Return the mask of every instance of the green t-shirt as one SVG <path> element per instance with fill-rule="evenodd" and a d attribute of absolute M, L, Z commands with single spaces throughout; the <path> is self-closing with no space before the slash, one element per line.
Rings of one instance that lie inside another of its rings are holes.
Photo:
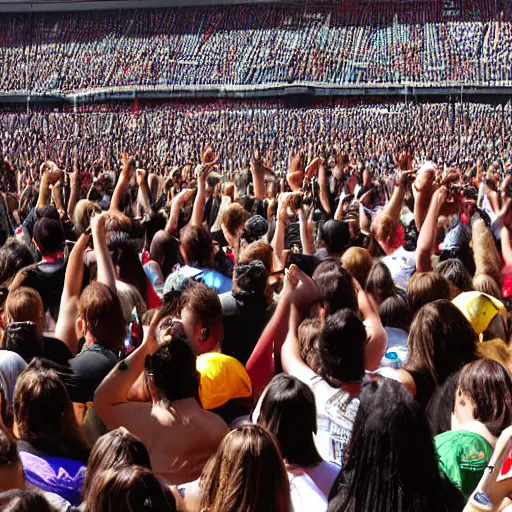
<path fill-rule="evenodd" d="M 493 450 L 490 444 L 481 436 L 475 433 L 459 430 L 445 432 L 436 436 L 434 442 L 439 459 L 439 465 L 441 470 L 451 482 L 461 490 L 467 500 L 470 496 L 477 486 L 489 461 Z"/>

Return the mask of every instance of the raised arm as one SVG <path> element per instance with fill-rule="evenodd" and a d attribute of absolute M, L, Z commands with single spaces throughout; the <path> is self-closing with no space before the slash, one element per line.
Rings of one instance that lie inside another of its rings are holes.
<path fill-rule="evenodd" d="M 67 210 L 68 216 L 70 220 L 74 223 L 74 214 L 76 206 L 79 196 L 79 185 L 80 187 L 79 178 L 80 176 L 78 162 L 78 157 L 76 149 L 73 152 L 73 172 L 70 179 L 70 193 Z"/>
<path fill-rule="evenodd" d="M 499 286 L 501 282 L 501 265 L 500 256 L 496 247 L 492 234 L 490 230 L 482 219 L 478 219 L 472 223 L 472 237 L 474 258 L 476 270 L 474 275 L 486 274 L 492 277 Z"/>
<path fill-rule="evenodd" d="M 136 181 L 138 185 L 137 200 L 137 210 L 140 214 L 144 215 L 152 213 L 151 204 L 151 194 L 148 182 L 148 174 L 145 170 L 141 169 L 136 169 Z"/>
<path fill-rule="evenodd" d="M 329 186 L 327 178 L 326 167 L 324 162 L 319 166 L 318 173 L 319 197 L 321 206 L 327 215 L 331 215 L 331 208 L 329 196 L 330 195 Z"/>
<path fill-rule="evenodd" d="M 286 372 L 306 382 L 315 375 L 312 369 L 306 364 L 302 358 L 298 336 L 298 329 L 304 314 L 310 306 L 321 300 L 321 295 L 314 281 L 305 274 L 295 265 L 291 265 L 289 271 L 287 278 L 290 284 L 294 289 L 291 295 L 292 306 L 290 310 L 288 329 L 288 334 L 281 350 L 281 360 L 283 368 Z"/>
<path fill-rule="evenodd" d="M 90 235 L 86 234 L 82 234 L 73 248 L 68 259 L 66 271 L 63 291 L 61 299 L 59 315 L 55 331 L 55 336 L 67 345 L 73 356 L 77 354 L 78 350 L 78 342 L 75 330 L 75 322 L 77 311 L 77 304 L 80 296 L 84 272 L 84 254 L 89 241 Z"/>
<path fill-rule="evenodd" d="M 206 199 L 206 181 L 209 174 L 213 169 L 213 168 L 219 161 L 218 156 L 214 153 L 212 148 L 208 147 L 202 154 L 201 159 L 201 164 L 196 167 L 197 187 L 197 193 L 194 202 L 192 215 L 190 223 L 194 226 L 200 226 L 203 221 L 204 211 Z"/>
<path fill-rule="evenodd" d="M 373 371 L 379 368 L 382 359 L 387 349 L 387 335 L 381 321 L 377 306 L 373 298 L 360 287 L 358 283 L 354 280 L 357 292 L 358 302 L 359 309 L 362 315 L 367 335 L 367 342 L 365 348 L 365 369 L 369 371 Z"/>
<path fill-rule="evenodd" d="M 130 181 L 135 173 L 135 161 L 132 157 L 128 157 L 126 153 L 123 153 L 122 158 L 123 167 L 122 169 L 112 197 L 109 210 L 112 211 L 121 211 L 122 202 L 128 191 Z"/>
<path fill-rule="evenodd" d="M 501 238 L 502 254 L 504 262 L 504 271 L 509 274 L 512 270 L 512 247 L 510 234 L 510 230 L 508 226 L 503 226 L 501 229 Z"/>
<path fill-rule="evenodd" d="M 91 220 L 91 228 L 97 264 L 97 281 L 104 284 L 109 287 L 112 291 L 116 292 L 116 272 L 108 249 L 105 226 L 105 215 L 94 215 Z"/>
<path fill-rule="evenodd" d="M 287 215 L 286 211 L 287 207 L 287 203 L 286 199 L 288 195 L 287 193 L 279 195 L 278 206 L 278 210 L 276 222 L 276 227 L 273 238 L 271 244 L 275 254 L 281 263 L 281 265 L 285 265 L 283 253 L 285 242 L 285 238 Z"/>
<path fill-rule="evenodd" d="M 44 163 L 41 167 L 40 182 L 39 193 L 37 205 L 37 208 L 40 208 L 45 205 L 49 204 L 51 195 L 49 179 L 50 172 Z"/>
<path fill-rule="evenodd" d="M 434 191 L 435 165 L 427 163 L 420 168 L 416 179 L 413 185 L 414 200 L 414 216 L 417 229 L 420 231 L 425 220 Z"/>
<path fill-rule="evenodd" d="M 123 361 L 114 367 L 97 389 L 94 398 L 94 408 L 96 412 L 108 428 L 114 428 L 123 423 L 123 418 L 124 410 L 122 406 L 129 401 L 128 396 L 132 387 L 144 370 L 144 364 L 146 356 L 154 353 L 158 347 L 155 330 L 161 316 L 157 314 L 153 318 L 147 334 L 142 344 Z M 125 412 L 133 415 L 133 407 Z M 124 369 L 119 369 L 122 364 Z"/>
<path fill-rule="evenodd" d="M 249 359 L 246 364 L 246 369 L 251 379 L 255 395 L 262 391 L 275 374 L 274 355 L 274 351 L 280 351 L 288 330 L 288 319 L 290 307 L 290 294 L 284 289 L 276 309 L 272 317 L 266 326 L 259 339 Z"/>
<path fill-rule="evenodd" d="M 315 251 L 315 245 L 313 239 L 313 228 L 311 220 L 312 208 L 307 217 L 302 207 L 298 211 L 299 222 L 301 243 L 302 243 L 303 254 L 308 255 L 314 255 Z"/>
<path fill-rule="evenodd" d="M 173 235 L 177 235 L 178 233 L 179 215 L 180 211 L 183 207 L 190 199 L 194 191 L 190 189 L 185 189 L 181 191 L 172 199 L 170 212 L 169 219 L 166 226 L 166 230 Z"/>
<path fill-rule="evenodd" d="M 440 210 L 448 196 L 448 190 L 446 186 L 442 186 L 434 193 L 423 225 L 418 237 L 416 257 L 416 267 L 417 272 L 427 272 L 432 270 L 431 259 L 431 255 L 435 245 L 437 230 L 437 223 Z"/>
<path fill-rule="evenodd" d="M 257 148 L 253 153 L 251 157 L 250 164 L 250 168 L 251 174 L 253 178 L 254 190 L 254 195 L 255 199 L 265 200 L 266 195 L 265 176 L 266 174 L 275 175 L 273 170 L 268 166 L 263 163 L 261 152 Z"/>

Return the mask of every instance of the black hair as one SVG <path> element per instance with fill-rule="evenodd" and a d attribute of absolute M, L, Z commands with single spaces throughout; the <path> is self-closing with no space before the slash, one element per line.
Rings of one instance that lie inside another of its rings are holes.
<path fill-rule="evenodd" d="M 327 258 L 318 265 L 313 274 L 313 279 L 317 285 L 322 296 L 323 304 L 327 315 L 332 314 L 341 309 L 348 308 L 358 312 L 358 304 L 357 297 L 352 277 L 348 271 L 342 266 L 341 262 L 332 258 Z"/>
<path fill-rule="evenodd" d="M 16 353 L 29 363 L 35 358 L 42 357 L 44 352 L 44 338 L 38 333 L 36 324 L 28 321 L 26 322 L 13 322 L 8 324 L 5 330 L 2 345 L 2 349 L 11 351 Z"/>
<path fill-rule="evenodd" d="M 64 231 L 60 221 L 44 217 L 37 221 L 34 227 L 33 238 L 43 256 L 51 255 L 64 249 L 65 237 Z"/>
<path fill-rule="evenodd" d="M 465 292 L 473 290 L 472 279 L 470 274 L 461 260 L 457 258 L 450 258 L 438 263 L 435 267 L 435 271 L 442 275 L 461 292 Z"/>
<path fill-rule="evenodd" d="M 367 293 L 371 294 L 379 304 L 387 298 L 396 294 L 397 292 L 396 287 L 389 269 L 382 261 L 379 261 L 374 264 L 369 273 L 365 285 L 365 289 Z"/>
<path fill-rule="evenodd" d="M 24 490 L 15 489 L 0 493 L 0 507 L 3 512 L 31 512 L 35 511 L 40 512 L 54 512 L 54 510 L 43 495 L 39 491 L 26 489 Z"/>
<path fill-rule="evenodd" d="M 264 392 L 258 423 L 268 430 L 277 440 L 281 448 L 282 456 L 290 464 L 305 467 L 312 467 L 318 465 L 322 460 L 316 448 L 313 436 L 317 431 L 317 422 L 315 398 L 311 389 L 295 377 L 285 374 L 275 375 Z"/>
<path fill-rule="evenodd" d="M 11 468 L 21 463 L 17 447 L 16 441 L 10 437 L 0 429 L 0 468 Z"/>
<path fill-rule="evenodd" d="M 394 294 L 383 301 L 379 307 L 379 313 L 383 326 L 401 329 L 405 331 L 409 331 L 410 321 L 410 311 L 406 301 L 400 294 Z"/>
<path fill-rule="evenodd" d="M 196 368 L 196 357 L 189 343 L 184 339 L 175 335 L 172 341 L 161 345 L 153 355 L 146 357 L 145 368 L 148 375 L 154 377 L 154 384 L 162 396 L 162 398 L 168 402 L 189 398 L 195 398 L 199 400 L 199 374 Z"/>
<path fill-rule="evenodd" d="M 419 405 L 399 382 L 381 377 L 372 377 L 370 381 L 364 383 L 360 398 L 360 404 L 353 427 L 351 440 L 346 450 L 342 472 L 338 476 L 330 492 L 328 512 L 412 512 L 459 512 L 464 507 L 464 497 L 454 486 L 440 475 L 436 454 L 425 417 Z"/>
<path fill-rule="evenodd" d="M 24 243 L 17 240 L 17 239 L 10 237 L 0 249 L 0 284 L 5 286 L 9 285 L 11 280 L 15 277 L 18 271 L 26 267 L 35 263 L 34 257 L 28 246 Z"/>
<path fill-rule="evenodd" d="M 350 231 L 347 222 L 330 219 L 323 224 L 321 231 L 321 236 L 322 240 L 325 244 L 328 255 L 340 254 L 348 248 L 350 243 Z"/>
<path fill-rule="evenodd" d="M 36 210 L 36 215 L 37 219 L 43 219 L 43 218 L 55 220 L 59 221 L 60 219 L 59 214 L 55 206 L 53 205 L 44 205 Z"/>
<path fill-rule="evenodd" d="M 135 287 L 139 292 L 141 296 L 147 304 L 147 278 L 138 254 L 140 242 L 130 237 L 128 233 L 120 231 L 114 231 L 109 234 L 108 241 L 108 248 L 114 264 L 119 270 L 118 279 Z"/>
<path fill-rule="evenodd" d="M 320 373 L 323 378 L 337 387 L 341 383 L 358 382 L 363 379 L 365 370 L 364 363 L 364 352 L 366 341 L 366 331 L 363 323 L 357 314 L 352 309 L 342 309 L 333 314 L 326 317 L 319 341 L 321 369 Z"/>
<path fill-rule="evenodd" d="M 171 274 L 175 265 L 182 262 L 182 257 L 179 248 L 180 242 L 168 232 L 164 230 L 161 230 L 155 233 L 150 246 L 151 259 L 159 263 L 164 279 Z"/>

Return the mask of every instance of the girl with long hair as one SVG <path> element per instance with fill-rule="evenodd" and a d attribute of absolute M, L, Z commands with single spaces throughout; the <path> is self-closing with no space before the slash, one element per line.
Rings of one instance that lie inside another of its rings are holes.
<path fill-rule="evenodd" d="M 360 404 L 354 425 L 353 434 L 344 459 L 344 465 L 331 491 L 328 512 L 460 512 L 464 504 L 463 497 L 453 485 L 442 477 L 439 471 L 434 447 L 425 417 L 417 403 L 398 382 L 382 377 L 372 377 L 363 387 L 360 397 Z"/>
<path fill-rule="evenodd" d="M 295 377 L 285 374 L 278 374 L 271 381 L 264 392 L 258 419 L 258 423 L 274 435 L 280 446 L 290 482 L 290 489 L 294 512 L 307 512 L 313 510 L 320 512 L 327 510 L 327 498 L 333 483 L 340 470 L 340 466 L 334 463 L 323 460 L 319 454 L 315 445 L 314 436 L 317 431 L 317 420 L 315 398 L 314 394 L 308 386 Z"/>

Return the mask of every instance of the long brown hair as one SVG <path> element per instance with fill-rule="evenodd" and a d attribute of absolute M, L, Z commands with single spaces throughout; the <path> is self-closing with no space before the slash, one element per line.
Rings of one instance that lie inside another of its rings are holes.
<path fill-rule="evenodd" d="M 83 501 L 87 503 L 94 482 L 102 472 L 111 469 L 118 470 L 124 467 L 135 465 L 143 467 L 152 470 L 148 452 L 144 444 L 135 436 L 122 427 L 104 434 L 97 440 L 92 450 L 88 461 L 86 474 L 82 490 Z"/>
<path fill-rule="evenodd" d="M 476 359 L 477 336 L 471 325 L 457 307 L 447 300 L 437 300 L 422 307 L 417 313 L 412 323 L 408 340 L 409 357 L 405 370 L 429 374 L 437 385 L 441 385 L 447 377 L 468 363 Z"/>
<path fill-rule="evenodd" d="M 77 423 L 72 403 L 67 390 L 55 371 L 42 368 L 40 361 L 34 361 L 19 376 L 16 383 L 14 397 L 14 433 L 20 439 L 30 442 L 37 439 L 55 439 L 62 443 L 74 453 L 78 453 L 83 456 L 88 450 L 87 441 L 81 428 Z"/>
<path fill-rule="evenodd" d="M 277 444 L 273 436 L 259 425 L 248 425 L 232 431 L 224 438 L 215 456 L 210 459 L 201 476 L 201 508 L 207 512 L 291 512 L 292 508 L 287 473 Z"/>
<path fill-rule="evenodd" d="M 90 492 L 86 510 L 90 512 L 130 512 L 135 511 L 146 512 L 176 512 L 176 503 L 171 493 L 166 492 L 156 476 L 149 469 L 138 466 L 127 466 L 118 470 L 110 469 L 98 475 L 94 488 L 94 492 Z"/>

